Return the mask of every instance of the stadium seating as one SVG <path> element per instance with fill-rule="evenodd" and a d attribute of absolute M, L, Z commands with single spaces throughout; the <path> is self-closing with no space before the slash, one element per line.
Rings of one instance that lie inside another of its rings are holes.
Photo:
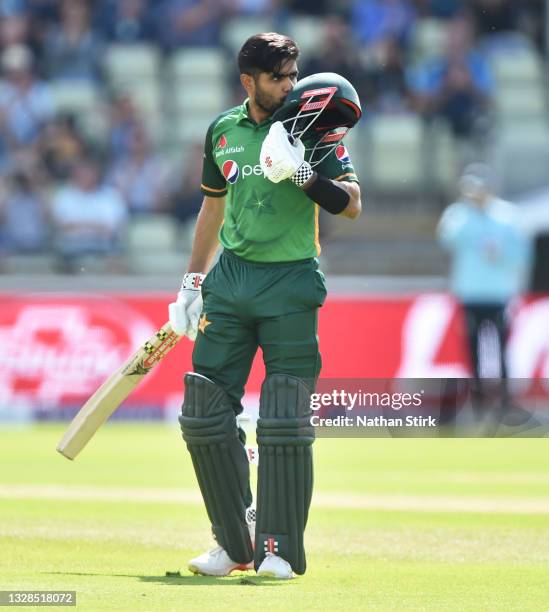
<path fill-rule="evenodd" d="M 224 80 L 227 70 L 227 59 L 225 54 L 222 50 L 215 48 L 200 48 L 185 48 L 176 50 L 168 61 L 167 68 L 167 74 L 169 78 L 175 81 L 186 81 L 189 86 L 197 79 L 201 81 L 208 80 Z"/>
<path fill-rule="evenodd" d="M 405 115 L 381 115 L 371 118 L 369 125 L 370 136 L 368 141 L 371 159 L 367 166 L 369 179 L 371 187 L 377 191 L 386 191 L 396 193 L 410 192 L 421 188 L 423 184 L 423 132 L 421 120 L 415 115 L 407 114 Z"/>
<path fill-rule="evenodd" d="M 251 36 L 259 32 L 267 32 L 273 30 L 273 24 L 271 19 L 262 17 L 235 17 L 226 23 L 222 35 L 222 42 L 232 57 L 236 57 L 244 41 Z"/>
<path fill-rule="evenodd" d="M 75 117 L 79 126 L 90 141 L 96 144 L 101 144 L 106 140 L 108 129 L 108 119 L 103 107 L 104 101 L 100 90 L 94 83 L 89 81 L 60 80 L 50 83 L 56 115 L 71 115 Z"/>
<path fill-rule="evenodd" d="M 172 274 L 176 277 L 180 276 L 185 266 L 185 257 L 181 249 L 177 250 L 178 242 L 178 230 L 176 222 L 168 215 L 156 214 L 135 217 L 131 220 L 128 230 L 128 258 L 132 272 L 139 274 L 156 274 L 161 273 Z"/>
<path fill-rule="evenodd" d="M 542 80 L 543 70 L 540 60 L 535 52 L 531 50 L 523 49 L 515 52 L 502 50 L 492 55 L 491 60 L 491 65 L 497 84 L 503 84 L 508 83 L 518 86 L 525 83 L 540 83 Z"/>
<path fill-rule="evenodd" d="M 321 18 L 312 16 L 295 16 L 289 23 L 288 35 L 298 42 L 300 50 L 300 61 L 303 65 L 313 54 L 321 49 L 323 39 L 322 35 L 323 27 L 323 22 Z"/>
<path fill-rule="evenodd" d="M 514 121 L 525 122 L 540 121 L 547 115 L 546 103 L 544 91 L 537 81 L 532 84 L 525 84 L 521 86 L 503 87 L 498 88 L 495 100 L 495 109 L 501 121 L 507 123 Z"/>
<path fill-rule="evenodd" d="M 158 48 L 152 45 L 127 45 L 113 44 L 107 49 L 104 59 L 104 65 L 109 82 L 114 83 L 130 83 L 135 84 L 144 79 L 155 79 L 159 73 L 161 62 L 160 52 Z"/>
<path fill-rule="evenodd" d="M 56 112 L 60 114 L 84 114 L 94 110 L 100 104 L 101 100 L 100 92 L 94 82 L 87 81 L 61 80 L 50 83 Z"/>
<path fill-rule="evenodd" d="M 411 51 L 412 61 L 415 63 L 430 59 L 440 55 L 444 45 L 445 29 L 442 21 L 434 18 L 424 18 L 419 20 L 413 32 L 411 44 Z"/>
<path fill-rule="evenodd" d="M 222 81 L 216 80 L 211 81 L 202 81 L 190 84 L 185 81 L 177 81 L 174 85 L 171 102 L 172 109 L 177 113 L 181 114 L 187 118 L 187 120 L 191 119 L 197 114 L 209 114 L 212 119 L 228 107 L 230 103 L 228 89 Z"/>
<path fill-rule="evenodd" d="M 547 185 L 547 168 L 549 168 L 549 128 L 546 121 L 538 123 L 522 124 L 515 124 L 499 131 L 495 141 L 491 160 L 501 180 L 501 186 L 504 193 L 511 196 Z"/>

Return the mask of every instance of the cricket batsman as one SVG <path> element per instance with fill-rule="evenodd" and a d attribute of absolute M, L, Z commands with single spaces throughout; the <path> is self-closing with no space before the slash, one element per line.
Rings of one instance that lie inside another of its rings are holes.
<path fill-rule="evenodd" d="M 298 47 L 292 39 L 277 33 L 260 33 L 246 40 L 238 55 L 239 77 L 248 97 L 243 104 L 226 111 L 211 123 L 205 138 L 202 180 L 203 203 L 198 217 L 189 265 L 176 301 L 169 306 L 170 323 L 175 331 L 196 340 L 192 359 L 194 371 L 185 375 L 185 394 L 180 419 L 183 436 L 190 453 L 217 547 L 188 562 L 191 573 L 224 577 L 236 569 L 256 569 L 258 575 L 287 579 L 306 571 L 306 560 L 303 539 L 313 487 L 312 446 L 315 434 L 310 422 L 310 401 L 321 367 L 317 333 L 317 314 L 327 295 L 323 275 L 318 269 L 318 208 L 355 220 L 361 212 L 360 188 L 351 160 L 341 139 L 361 118 L 361 106 L 355 90 L 347 80 L 333 73 L 321 73 L 298 81 Z M 252 503 L 244 432 L 236 425 L 245 386 L 257 348 L 261 347 L 267 375 L 261 389 L 257 434 L 259 461 L 256 520 L 249 525 L 245 516 Z M 218 262 L 210 269 L 220 241 L 223 249 Z"/>

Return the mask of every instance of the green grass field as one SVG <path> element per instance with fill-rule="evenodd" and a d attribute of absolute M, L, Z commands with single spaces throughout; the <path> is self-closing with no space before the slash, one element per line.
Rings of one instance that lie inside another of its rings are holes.
<path fill-rule="evenodd" d="M 63 428 L 55 426 L 0 430 L 0 590 L 77 590 L 78 609 L 93 610 L 279 609 L 444 610 L 549 610 L 549 441 L 542 439 L 319 439 L 315 446 L 315 493 L 307 532 L 308 572 L 290 583 L 259 579 L 251 572 L 218 579 L 191 576 L 186 570 L 186 560 L 211 546 L 205 512 L 200 504 L 190 462 L 177 430 L 159 425 L 111 425 L 103 428 L 75 462 L 67 461 L 53 450 Z"/>

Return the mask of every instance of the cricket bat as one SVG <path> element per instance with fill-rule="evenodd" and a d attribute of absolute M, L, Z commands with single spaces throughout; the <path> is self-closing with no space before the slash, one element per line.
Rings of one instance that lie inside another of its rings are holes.
<path fill-rule="evenodd" d="M 126 398 L 154 366 L 158 364 L 182 337 L 174 332 L 168 322 L 159 330 L 147 341 L 117 370 L 107 379 L 82 407 L 72 421 L 57 446 L 57 451 L 72 461 L 86 445 L 99 428 Z"/>

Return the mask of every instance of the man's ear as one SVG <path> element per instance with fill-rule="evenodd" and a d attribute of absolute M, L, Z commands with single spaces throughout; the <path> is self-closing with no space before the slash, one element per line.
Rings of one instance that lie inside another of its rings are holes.
<path fill-rule="evenodd" d="M 255 82 L 253 76 L 243 73 L 240 76 L 240 81 L 245 90 L 249 97 L 254 92 L 255 88 Z"/>

